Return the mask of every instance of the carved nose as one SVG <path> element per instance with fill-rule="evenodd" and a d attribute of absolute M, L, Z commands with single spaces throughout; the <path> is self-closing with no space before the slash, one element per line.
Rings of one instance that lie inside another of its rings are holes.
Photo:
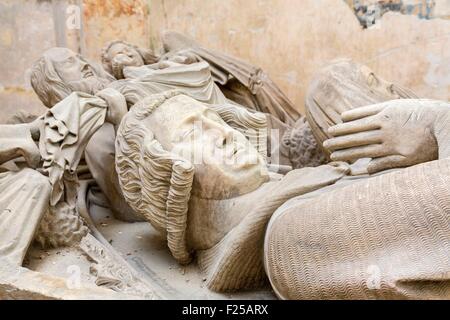
<path fill-rule="evenodd" d="M 216 146 L 219 148 L 225 148 L 233 143 L 233 135 L 231 131 L 230 132 L 226 131 L 228 132 L 224 132 L 224 134 L 218 137 L 216 141 Z"/>
<path fill-rule="evenodd" d="M 233 131 L 227 128 L 225 128 L 224 133 L 224 145 L 228 145 L 232 143 L 233 143 L 234 138 Z"/>

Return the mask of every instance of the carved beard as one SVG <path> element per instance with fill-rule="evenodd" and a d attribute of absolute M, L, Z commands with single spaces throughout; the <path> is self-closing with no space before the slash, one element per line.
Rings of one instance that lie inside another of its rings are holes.
<path fill-rule="evenodd" d="M 102 78 L 96 76 L 92 76 L 81 80 L 79 81 L 73 81 L 69 83 L 70 88 L 74 91 L 78 91 L 94 95 L 98 92 L 105 88 L 110 82 L 108 79 Z"/>

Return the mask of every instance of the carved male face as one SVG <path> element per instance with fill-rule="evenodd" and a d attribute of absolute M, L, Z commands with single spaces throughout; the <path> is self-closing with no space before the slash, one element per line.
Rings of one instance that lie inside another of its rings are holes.
<path fill-rule="evenodd" d="M 333 119 L 333 122 L 339 121 L 341 113 L 349 109 L 362 106 L 378 103 L 382 101 L 397 99 L 399 96 L 394 90 L 393 84 L 386 81 L 378 76 L 369 68 L 349 60 L 338 60 L 322 70 L 315 78 L 310 88 L 310 103 L 315 102 L 327 114 L 327 118 Z M 314 113 L 314 108 L 308 107 L 309 111 Z M 323 123 L 321 127 L 325 127 Z"/>
<path fill-rule="evenodd" d="M 267 180 L 267 174 L 262 157 L 246 138 L 243 134 L 232 128 L 214 111 L 203 104 L 184 95 L 179 95 L 169 99 L 156 109 L 146 120 L 148 125 L 163 148 L 188 160 L 194 165 L 195 171 L 192 195 L 208 199 L 226 199 L 247 193 L 254 190 Z"/>
<path fill-rule="evenodd" d="M 72 91 L 79 91 L 91 94 L 94 94 L 105 87 L 110 81 L 110 80 L 98 72 L 89 62 L 79 55 L 68 49 L 64 48 L 54 48 L 46 52 L 47 57 L 52 61 L 55 70 L 61 79 L 61 81 L 69 86 Z"/>
<path fill-rule="evenodd" d="M 110 58 L 112 71 L 114 76 L 119 79 L 123 78 L 123 68 L 126 66 L 133 66 L 138 67 L 144 65 L 144 61 L 142 57 L 136 49 L 132 46 L 128 45 L 124 43 L 119 42 L 114 44 L 109 48 L 107 53 Z"/>

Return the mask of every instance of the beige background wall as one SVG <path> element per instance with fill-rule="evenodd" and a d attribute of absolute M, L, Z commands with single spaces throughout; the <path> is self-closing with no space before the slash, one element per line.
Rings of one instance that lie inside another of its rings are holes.
<path fill-rule="evenodd" d="M 5 121 L 13 114 L 19 110 L 26 110 L 32 113 L 39 114 L 44 113 L 45 109 L 32 90 L 29 83 L 29 69 L 33 62 L 38 59 L 45 50 L 55 46 L 67 47 L 84 55 L 90 59 L 98 61 L 101 50 L 105 42 L 117 39 L 124 39 L 142 46 L 150 46 L 148 13 L 149 9 L 147 0 L 0 0 L 0 123 Z"/>
<path fill-rule="evenodd" d="M 133 0 L 0 0 L 0 106 L 2 110 L 0 121 L 19 109 L 26 109 L 38 114 L 45 110 L 35 97 L 29 85 L 28 69 L 43 51 L 53 46 L 67 46 L 96 61 L 105 42 L 119 38 L 144 46 L 160 49 L 159 32 L 165 29 L 181 31 L 193 37 L 206 46 L 238 56 L 264 68 L 293 101 L 299 110 L 303 110 L 303 102 L 307 85 L 315 71 L 333 58 L 348 57 L 367 64 L 382 76 L 410 87 L 422 96 L 450 100 L 450 20 L 437 18 L 429 20 L 419 19 L 416 14 L 408 15 L 387 12 L 370 29 L 363 29 L 353 11 L 351 0 Z M 435 0 L 433 17 L 448 17 L 450 10 L 450 0 Z M 79 8 L 80 27 L 73 29 L 66 22 L 73 17 L 73 11 L 67 11 L 68 6 Z M 374 3 L 382 0 L 369 0 Z M 420 2 L 425 0 L 407 0 Z"/>
<path fill-rule="evenodd" d="M 184 1 L 170 0 L 150 0 L 150 26 L 153 46 L 159 47 L 158 33 L 161 28 L 170 29 L 184 32 L 192 36 L 206 46 L 227 52 L 250 61 L 266 70 L 294 102 L 299 110 L 303 110 L 303 103 L 306 89 L 314 72 L 330 60 L 339 57 L 348 57 L 370 66 L 383 77 L 396 81 L 415 90 L 421 96 L 440 99 L 450 99 L 450 21 L 441 19 L 423 20 L 414 15 L 403 15 L 399 13 L 386 13 L 376 25 L 368 29 L 363 29 L 349 6 L 342 0 L 227 0 L 188 0 Z"/>

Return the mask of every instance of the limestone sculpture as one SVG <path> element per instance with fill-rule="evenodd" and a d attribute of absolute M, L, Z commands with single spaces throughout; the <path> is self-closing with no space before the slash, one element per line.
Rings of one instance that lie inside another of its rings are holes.
<path fill-rule="evenodd" d="M 307 200 L 317 194 L 331 197 L 334 193 L 327 193 L 327 188 L 339 188 L 355 181 L 345 177 L 350 168 L 342 164 L 330 165 L 293 171 L 278 181 L 269 180 L 262 172 L 261 161 L 256 161 L 245 170 L 231 167 L 210 167 L 207 161 L 195 164 L 195 156 L 200 144 L 202 149 L 213 154 L 221 154 L 213 150 L 233 148 L 233 139 L 227 140 L 227 132 L 232 130 L 216 115 L 205 116 L 205 107 L 182 94 L 170 93 L 145 99 L 129 112 L 122 123 L 117 138 L 117 168 L 122 188 L 127 199 L 133 207 L 157 228 L 166 234 L 169 247 L 174 257 L 182 264 L 190 261 L 192 252 L 196 252 L 200 266 L 208 275 L 208 285 L 211 289 L 222 291 L 243 289 L 262 284 L 265 279 L 262 262 L 265 225 L 275 211 L 275 216 L 267 233 L 265 257 L 269 275 L 276 273 L 277 278 L 271 278 L 272 284 L 277 290 L 281 285 L 285 293 L 279 293 L 282 298 L 297 298 L 306 288 L 292 285 L 296 269 L 291 267 L 284 271 L 283 263 L 302 269 L 302 256 L 295 250 L 295 238 L 285 236 L 291 234 L 298 235 L 301 229 L 295 219 L 303 220 L 303 205 L 297 210 L 297 203 L 304 193 Z M 429 112 L 441 109 L 444 115 L 450 115 L 449 104 L 422 100 L 399 100 L 392 113 L 407 110 L 406 120 L 414 110 L 407 106 L 426 104 Z M 428 230 L 426 242 L 427 247 L 442 260 L 446 254 L 439 249 L 449 241 L 440 237 L 449 226 L 438 224 L 435 230 Z M 219 134 L 213 137 L 203 134 L 203 140 L 188 137 L 196 130 L 195 122 L 208 123 L 212 118 L 217 122 L 206 125 L 219 128 Z M 408 296 L 427 297 L 427 293 L 423 294 L 405 291 L 392 296 Z M 341 287 L 328 287 L 336 297 L 346 296 Z M 324 288 L 308 288 L 307 294 L 313 295 Z M 403 263 L 414 270 L 414 260 L 405 259 Z M 389 293 L 377 292 L 377 298 L 390 297 Z M 247 209 L 262 197 L 264 201 L 252 209 Z M 409 235 L 421 237 L 420 231 L 412 230 Z M 437 290 L 446 289 L 445 281 L 437 285 Z M 285 212 L 292 212 L 287 222 L 279 217 L 285 217 Z M 412 256 L 421 254 L 413 248 L 408 254 Z M 315 226 L 310 221 L 311 226 L 325 231 L 325 226 Z M 257 155 L 250 145 L 247 153 Z M 448 141 L 448 135 L 443 135 L 438 140 Z M 236 173 L 247 178 L 235 180 Z M 445 270 L 445 263 L 435 270 Z M 387 104 L 376 107 L 388 110 Z M 421 126 L 430 125 L 429 121 L 421 122 Z M 333 235 L 329 235 L 330 243 L 334 244 Z M 294 204 L 283 204 L 293 198 Z M 429 146 L 425 140 L 417 144 Z M 298 262 L 288 260 L 294 257 L 298 258 Z M 319 207 L 322 202 L 318 201 L 313 204 Z M 431 145 L 429 154 L 435 154 Z M 436 118 L 447 120 L 435 113 Z M 313 242 L 309 249 L 316 249 Z M 358 297 L 358 291 L 350 293 Z M 433 248 L 429 243 L 440 245 Z M 404 122 L 396 121 L 398 127 Z M 406 214 L 417 214 L 414 210 Z M 183 108 L 183 114 L 176 111 Z M 390 179 L 391 175 L 387 174 L 385 179 Z M 218 158 L 213 164 L 220 163 Z M 423 161 L 432 159 L 423 157 Z M 305 277 L 302 281 L 310 281 Z"/>
<path fill-rule="evenodd" d="M 146 60 L 144 53 L 138 59 L 139 52 L 149 52 L 148 49 L 142 49 L 122 41 L 114 41 L 106 45 L 102 52 L 103 67 L 118 79 L 134 79 L 140 83 L 142 79 L 158 83 L 157 89 L 161 92 L 171 89 L 184 87 L 191 88 L 194 83 L 201 84 L 206 75 L 214 81 L 210 83 L 211 88 L 206 89 L 201 86 L 202 92 L 211 92 L 219 98 L 215 102 L 223 102 L 226 96 L 231 103 L 236 103 L 249 109 L 265 113 L 268 121 L 268 152 L 272 155 L 271 162 L 281 165 L 297 168 L 320 165 L 325 161 L 325 157 L 320 147 L 316 143 L 306 119 L 298 113 L 290 101 L 267 75 L 260 69 L 241 60 L 201 47 L 192 40 L 180 34 L 173 32 L 163 33 L 163 41 L 168 52 L 157 58 L 153 54 L 148 65 L 144 66 Z M 196 96 L 191 91 L 190 95 L 198 100 Z M 133 83 L 134 91 L 136 91 L 136 85 Z M 113 72 L 113 64 L 117 71 Z"/>
<path fill-rule="evenodd" d="M 168 246 L 176 259 L 181 263 L 190 263 L 193 253 L 197 253 L 199 265 L 207 274 L 208 287 L 217 291 L 235 290 L 260 286 L 266 280 L 262 262 L 264 229 L 272 213 L 284 202 L 294 196 L 309 192 L 335 182 L 349 170 L 346 165 L 322 166 L 315 171 L 307 168 L 292 171 L 282 178 L 269 176 L 264 161 L 253 145 L 248 143 L 242 134 L 227 123 L 221 114 L 221 105 L 211 109 L 180 92 L 171 91 L 144 99 L 130 110 L 121 123 L 116 140 L 116 167 L 124 196 L 135 211 L 142 215 L 157 229 L 166 234 Z M 242 119 L 251 129 L 250 122 Z"/>
<path fill-rule="evenodd" d="M 278 296 L 285 299 L 446 299 L 450 297 L 449 276 L 450 265 L 449 254 L 450 247 L 449 228 L 449 138 L 450 104 L 445 102 L 413 99 L 404 99 L 353 109 L 342 114 L 344 123 L 331 127 L 328 133 L 337 137 L 325 141 L 324 145 L 331 148 L 331 158 L 351 161 L 365 157 L 372 158 L 366 169 L 373 174 L 341 179 L 335 185 L 289 201 L 273 215 L 266 232 L 265 247 L 265 266 L 272 285 Z M 388 169 L 411 166 L 405 169 Z"/>
<path fill-rule="evenodd" d="M 355 62 L 349 59 L 339 59 L 332 62 L 317 73 L 313 78 L 309 85 L 306 100 L 306 116 L 315 138 L 321 147 L 325 140 L 332 137 L 327 130 L 330 127 L 341 122 L 340 114 L 346 111 L 355 108 L 383 102 L 394 99 L 399 99 L 418 98 L 415 94 L 408 89 L 383 79 L 377 75 L 368 67 Z M 327 150 L 323 151 L 328 154 Z"/>
<path fill-rule="evenodd" d="M 265 244 L 265 260 L 266 272 L 277 295 L 285 299 L 380 299 L 399 298 L 441 299 L 450 297 L 448 282 L 449 272 L 448 205 L 448 178 L 449 104 L 445 102 L 411 99 L 400 99 L 378 104 L 389 99 L 408 98 L 416 96 L 408 90 L 378 78 L 367 68 L 347 60 L 341 60 L 333 63 L 320 72 L 312 82 L 307 99 L 307 115 L 315 136 L 333 160 L 344 160 L 352 163 L 351 171 L 362 175 L 344 177 L 333 185 L 286 202 L 273 216 L 266 231 Z M 363 158 L 368 158 L 363 163 L 363 169 L 352 170 Z M 390 169 L 411 166 L 406 169 Z"/>
<path fill-rule="evenodd" d="M 288 123 L 289 108 L 284 109 L 282 95 L 269 79 L 252 79 L 261 73 L 241 61 L 202 48 L 177 35 L 171 35 L 165 43 L 169 51 L 162 59 L 123 42 L 113 42 L 102 55 L 117 79 L 68 49 L 52 48 L 33 67 L 30 80 L 38 96 L 49 109 L 44 115 L 29 123 L 0 126 L 0 257 L 10 265 L 20 266 L 31 242 L 35 239 L 45 246 L 62 246 L 77 243 L 97 263 L 97 282 L 119 291 L 154 298 L 158 296 L 109 245 L 92 222 L 84 194 L 93 180 L 78 184 L 79 171 L 84 152 L 90 172 L 111 203 L 127 221 L 146 220 L 161 233 L 172 256 L 181 264 L 188 264 L 195 258 L 205 275 L 208 288 L 215 291 L 231 291 L 259 287 L 269 281 L 279 298 L 446 298 L 450 297 L 448 252 L 450 248 L 449 207 L 450 105 L 446 102 L 418 99 L 410 91 L 376 77 L 369 69 L 349 61 L 337 61 L 322 71 L 312 83 L 307 100 L 307 124 L 304 118 L 302 130 L 310 130 L 333 162 L 324 165 L 293 170 L 284 175 L 270 172 L 267 165 L 267 128 L 270 118 L 257 110 L 265 111 Z M 243 107 L 225 97 L 236 97 L 237 92 L 256 104 Z M 263 110 L 266 102 L 274 108 Z M 286 146 L 295 140 L 286 137 Z M 221 88 L 213 83 L 222 81 Z"/>
<path fill-rule="evenodd" d="M 103 88 L 110 78 L 101 69 L 97 69 L 69 50 L 61 48 L 55 48 L 48 51 L 34 65 L 31 77 L 32 84 L 38 95 L 49 107 L 54 104 L 45 114 L 29 124 L 3 125 L 0 128 L 3 140 L 1 154 L 2 178 L 1 202 L 2 212 L 0 221 L 2 230 L 0 241 L 1 261 L 18 267 L 22 265 L 26 253 L 32 241 L 37 240 L 45 248 L 53 247 L 72 246 L 83 242 L 90 248 L 101 251 L 106 260 L 108 249 L 91 237 L 78 209 L 78 180 L 77 169 L 87 143 L 95 132 L 107 121 L 113 125 L 118 125 L 126 110 L 126 103 L 122 96 L 110 88 Z M 116 259 L 115 263 L 117 267 L 129 272 L 127 264 Z M 137 287 L 141 284 L 130 270 L 129 276 Z M 147 293 L 152 295 L 151 289 L 146 286 Z"/>

